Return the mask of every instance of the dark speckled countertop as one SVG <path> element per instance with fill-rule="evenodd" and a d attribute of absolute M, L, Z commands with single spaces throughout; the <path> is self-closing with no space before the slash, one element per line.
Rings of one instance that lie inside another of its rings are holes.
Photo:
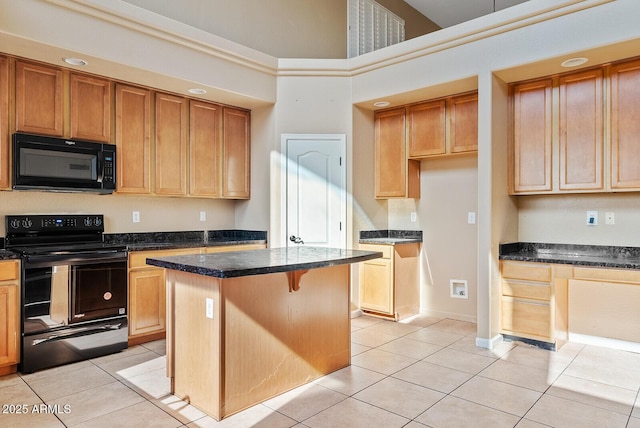
<path fill-rule="evenodd" d="M 275 248 L 232 252 L 151 258 L 147 258 L 147 264 L 165 268 L 219 278 L 227 278 L 311 269 L 359 262 L 382 257 L 382 252 L 377 252 L 328 248 L 299 246 L 290 248 Z"/>
<path fill-rule="evenodd" d="M 410 243 L 422 243 L 422 231 L 412 230 L 373 230 L 371 231 L 360 231 L 359 243 L 364 244 L 396 245 Z"/>
<path fill-rule="evenodd" d="M 0 261 L 4 260 L 8 260 L 19 259 L 19 255 L 10 251 L 4 249 L 0 249 Z"/>
<path fill-rule="evenodd" d="M 633 247 L 561 244 L 516 242 L 500 244 L 499 255 L 500 260 L 508 260 L 576 265 L 585 266 L 631 269 L 640 269 L 640 247 Z"/>
<path fill-rule="evenodd" d="M 105 234 L 104 237 L 105 242 L 122 244 L 127 245 L 128 251 L 135 251 L 169 249 L 236 245 L 253 244 L 267 244 L 267 231 L 237 230 L 214 230 L 212 231 L 157 232 L 137 233 Z"/>

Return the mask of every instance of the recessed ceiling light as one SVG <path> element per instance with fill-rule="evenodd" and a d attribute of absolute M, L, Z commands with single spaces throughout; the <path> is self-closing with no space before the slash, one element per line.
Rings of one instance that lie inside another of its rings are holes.
<path fill-rule="evenodd" d="M 63 61 L 68 64 L 75 66 L 84 66 L 88 65 L 88 61 L 79 58 L 69 57 L 62 57 Z"/>
<path fill-rule="evenodd" d="M 378 101 L 380 102 L 375 102 L 373 105 L 376 107 L 385 107 L 390 105 L 390 103 L 386 101 Z"/>
<path fill-rule="evenodd" d="M 561 65 L 563 67 L 574 67 L 582 65 L 588 62 L 588 58 L 582 57 L 578 57 L 574 58 L 568 59 L 562 62 Z"/>
<path fill-rule="evenodd" d="M 199 88 L 192 88 L 188 90 L 189 93 L 194 94 L 195 94 L 199 95 L 206 94 L 206 90 Z"/>

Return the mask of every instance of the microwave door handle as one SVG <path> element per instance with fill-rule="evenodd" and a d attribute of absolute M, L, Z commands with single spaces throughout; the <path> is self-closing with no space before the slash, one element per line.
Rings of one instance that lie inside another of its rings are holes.
<path fill-rule="evenodd" d="M 104 155 L 103 151 L 99 150 L 97 154 L 98 154 L 98 166 L 97 164 L 98 174 L 97 181 L 98 183 L 102 183 L 104 176 L 104 167 L 105 169 Z"/>

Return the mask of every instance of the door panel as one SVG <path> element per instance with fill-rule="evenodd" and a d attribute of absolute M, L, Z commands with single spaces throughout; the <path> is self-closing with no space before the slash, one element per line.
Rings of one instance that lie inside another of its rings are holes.
<path fill-rule="evenodd" d="M 287 157 L 286 174 L 286 245 L 295 245 L 287 238 L 293 235 L 300 238 L 307 246 L 346 247 L 346 173 L 344 156 L 345 146 L 344 135 L 339 138 L 323 136 L 284 136 Z"/>

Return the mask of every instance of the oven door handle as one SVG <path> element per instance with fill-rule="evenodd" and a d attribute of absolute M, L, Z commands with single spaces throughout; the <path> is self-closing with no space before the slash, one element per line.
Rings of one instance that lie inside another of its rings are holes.
<path fill-rule="evenodd" d="M 127 261 L 127 252 L 120 250 L 98 250 L 100 251 L 78 252 L 59 254 L 37 255 L 25 256 L 26 262 L 36 264 L 36 263 L 69 262 L 99 262 L 103 261 L 107 262 L 120 261 Z"/>
<path fill-rule="evenodd" d="M 31 342 L 32 346 L 36 346 L 45 343 L 50 342 L 83 336 L 95 333 L 108 331 L 113 330 L 117 330 L 121 328 L 122 322 L 117 324 L 109 324 L 103 325 L 99 327 L 95 327 L 91 328 L 85 327 L 78 328 L 68 332 L 61 334 L 55 334 L 43 339 L 36 339 Z"/>

